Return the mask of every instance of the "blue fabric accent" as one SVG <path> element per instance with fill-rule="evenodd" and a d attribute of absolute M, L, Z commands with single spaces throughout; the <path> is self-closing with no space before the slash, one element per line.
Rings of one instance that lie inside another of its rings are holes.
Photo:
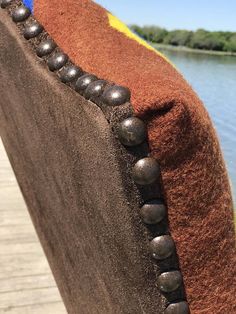
<path fill-rule="evenodd" d="M 24 5 L 30 9 L 32 13 L 33 9 L 33 4 L 34 0 L 23 0 Z"/>

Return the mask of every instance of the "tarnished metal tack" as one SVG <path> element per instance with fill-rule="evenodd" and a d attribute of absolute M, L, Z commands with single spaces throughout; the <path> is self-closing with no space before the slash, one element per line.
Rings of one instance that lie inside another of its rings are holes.
<path fill-rule="evenodd" d="M 82 70 L 78 67 L 74 65 L 68 65 L 60 71 L 60 78 L 63 83 L 69 83 L 75 81 L 79 76 L 83 74 Z"/>
<path fill-rule="evenodd" d="M 100 97 L 103 92 L 105 85 L 106 87 L 107 81 L 103 80 L 96 80 L 98 81 L 91 82 L 88 86 L 85 91 L 84 96 L 87 99 L 93 99 L 97 97 Z"/>
<path fill-rule="evenodd" d="M 37 36 L 43 31 L 43 27 L 37 22 L 35 21 L 25 26 L 24 33 L 23 32 L 24 37 L 28 40 Z"/>
<path fill-rule="evenodd" d="M 145 123 L 140 119 L 136 117 L 129 117 L 120 123 L 118 130 L 118 136 L 122 144 L 126 146 L 135 146 L 140 144 L 145 140 L 147 135 Z"/>
<path fill-rule="evenodd" d="M 111 86 L 106 89 L 105 90 L 102 96 L 102 98 L 103 102 L 109 106 L 116 106 L 121 105 L 129 101 L 130 99 L 130 92 L 128 88 L 122 86 L 116 85 L 112 85 L 114 86 Z"/>
<path fill-rule="evenodd" d="M 8 7 L 7 6 L 11 4 L 12 0 L 4 0 L 0 1 L 0 7 L 4 9 Z"/>
<path fill-rule="evenodd" d="M 12 18 L 15 23 L 16 21 L 16 23 L 25 21 L 31 14 L 30 10 L 26 7 L 22 5 L 22 6 L 19 7 L 15 9 L 12 13 Z"/>
<path fill-rule="evenodd" d="M 56 45 L 54 41 L 50 39 L 48 39 L 43 41 L 38 45 L 38 46 L 36 50 L 36 54 L 40 57 L 43 57 L 48 55 L 53 52 L 56 47 Z"/>
<path fill-rule="evenodd" d="M 187 302 L 185 301 L 180 301 L 182 302 L 173 303 L 168 306 L 165 311 L 164 314 L 190 314 L 190 310 Z"/>
<path fill-rule="evenodd" d="M 166 212 L 166 207 L 162 201 L 158 199 L 156 199 L 145 203 L 141 208 L 140 210 L 143 221 L 147 224 L 153 225 L 158 223 L 164 219 L 167 213 Z"/>
<path fill-rule="evenodd" d="M 171 236 L 167 235 L 163 235 L 161 236 L 155 237 L 150 243 L 150 250 L 153 258 L 157 259 L 158 260 L 163 260 L 169 257 L 174 253 L 175 249 L 175 245 L 173 240 Z"/>
<path fill-rule="evenodd" d="M 153 158 L 149 157 L 145 157 L 147 158 L 140 159 L 135 165 L 133 169 L 133 177 L 135 182 L 140 185 L 148 185 L 154 182 L 159 178 L 160 174 L 160 170 L 158 162 Z"/>
<path fill-rule="evenodd" d="M 180 271 L 168 271 L 170 272 L 165 272 L 161 274 L 158 278 L 158 284 L 159 288 L 162 292 L 169 293 L 174 291 L 178 289 L 181 285 L 183 281 L 182 278 Z"/>
<path fill-rule="evenodd" d="M 48 62 L 48 66 L 51 71 L 56 71 L 60 69 L 65 65 L 68 60 L 68 56 L 65 54 L 61 52 L 58 52 L 54 54 L 54 55 L 49 58 Z"/>
<path fill-rule="evenodd" d="M 99 79 L 94 75 L 86 73 L 87 74 L 85 74 L 78 78 L 78 80 L 76 82 L 75 86 L 75 90 L 80 93 L 83 93 L 89 85 L 90 83 L 95 81 Z"/>

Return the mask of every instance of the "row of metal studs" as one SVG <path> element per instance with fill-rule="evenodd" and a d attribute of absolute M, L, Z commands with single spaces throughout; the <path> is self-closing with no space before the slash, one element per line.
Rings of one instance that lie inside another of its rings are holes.
<path fill-rule="evenodd" d="M 126 88 L 115 85 L 105 88 L 108 82 L 99 79 L 95 76 L 90 74 L 85 74 L 78 66 L 72 65 L 65 66 L 68 61 L 68 56 L 62 52 L 57 52 L 51 56 L 57 46 L 50 38 L 41 42 L 38 46 L 36 50 L 37 55 L 41 58 L 49 55 L 47 62 L 48 66 L 51 71 L 58 71 L 60 79 L 63 83 L 71 83 L 75 81 L 74 89 L 81 94 L 87 99 L 93 99 L 101 96 L 104 103 L 109 106 L 116 106 L 124 104 L 130 100 L 130 91 Z M 147 133 L 145 125 L 142 120 L 136 117 L 130 117 L 121 122 L 118 131 L 118 136 L 120 141 L 124 146 L 133 147 L 142 144 L 147 138 Z M 160 174 L 160 169 L 159 165 L 155 159 L 150 157 L 145 157 L 136 162 L 133 168 L 133 180 L 139 185 L 149 185 L 155 182 Z M 152 257 L 159 261 L 164 260 L 174 254 L 175 250 L 175 245 L 171 235 L 163 235 L 154 238 L 150 243 L 150 249 Z M 158 199 L 145 203 L 141 208 L 141 217 L 145 224 L 150 225 L 155 225 L 163 220 L 166 216 L 166 206 Z M 175 270 L 162 273 L 158 278 L 158 286 L 163 293 L 169 293 L 175 291 L 182 285 L 183 281 L 180 271 Z M 43 32 L 43 28 L 36 20 L 25 25 L 23 35 L 27 40 L 35 38 Z M 181 302 L 171 303 L 166 309 L 164 314 L 189 314 L 189 308 L 186 301 L 179 301 Z M 24 22 L 30 17 L 31 13 L 29 9 L 22 5 L 14 10 L 12 14 L 13 21 L 17 23 Z M 4 8 L 11 4 L 12 0 L 1 0 L 1 7 Z"/>

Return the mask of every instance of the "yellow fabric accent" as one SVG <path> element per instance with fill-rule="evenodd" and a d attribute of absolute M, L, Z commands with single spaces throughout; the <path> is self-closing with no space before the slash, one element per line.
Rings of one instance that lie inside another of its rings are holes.
<path fill-rule="evenodd" d="M 165 56 L 150 45 L 144 40 L 135 34 L 121 21 L 116 17 L 110 13 L 108 11 L 108 17 L 110 26 L 122 33 L 126 35 L 128 37 L 136 41 L 148 49 L 154 52 L 158 55 L 164 59 L 173 66 L 175 67 Z"/>

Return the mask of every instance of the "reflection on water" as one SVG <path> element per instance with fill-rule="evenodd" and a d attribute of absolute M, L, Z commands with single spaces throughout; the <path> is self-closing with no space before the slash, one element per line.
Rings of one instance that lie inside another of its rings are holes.
<path fill-rule="evenodd" d="M 214 123 L 219 137 L 229 172 L 233 189 L 234 198 L 236 201 L 236 57 L 203 55 L 183 52 L 163 51 L 166 56 L 173 62 L 199 95 L 207 108 Z"/>

